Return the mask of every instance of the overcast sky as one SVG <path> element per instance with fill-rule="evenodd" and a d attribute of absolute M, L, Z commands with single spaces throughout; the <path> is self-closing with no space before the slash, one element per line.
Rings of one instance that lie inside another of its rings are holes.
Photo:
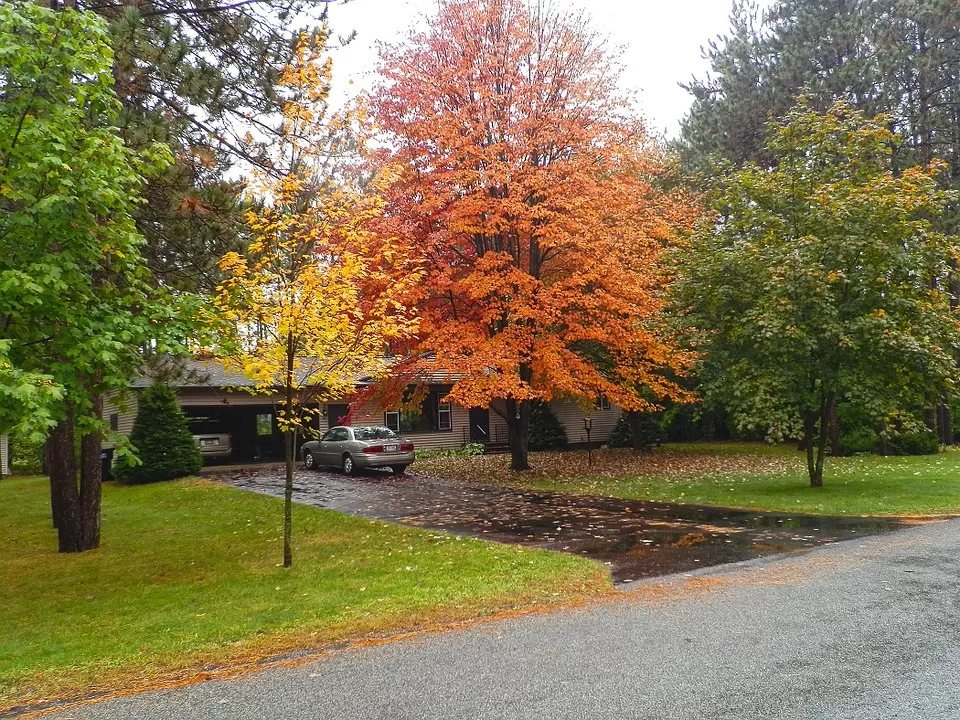
<path fill-rule="evenodd" d="M 690 107 L 690 96 L 677 85 L 695 75 L 702 78 L 709 66 L 702 58 L 701 48 L 712 38 L 727 31 L 731 0 L 554 0 L 559 5 L 588 10 L 597 29 L 609 35 L 613 44 L 623 46 L 624 85 L 638 92 L 639 103 L 650 131 L 671 138 L 677 134 L 680 121 Z M 369 87 L 377 59 L 376 45 L 378 41 L 397 42 L 419 17 L 436 7 L 436 0 L 354 0 L 344 5 L 332 5 L 329 10 L 333 32 L 343 34 L 356 29 L 357 37 L 351 44 L 334 52 L 334 82 L 340 89 L 347 88 L 347 80 L 352 80 L 351 91 Z"/>

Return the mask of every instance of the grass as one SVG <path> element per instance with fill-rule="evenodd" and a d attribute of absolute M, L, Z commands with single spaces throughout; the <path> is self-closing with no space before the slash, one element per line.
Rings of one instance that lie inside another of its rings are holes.
<path fill-rule="evenodd" d="M 509 456 L 433 460 L 417 464 L 418 471 L 466 482 L 481 482 L 579 494 L 592 494 L 631 499 L 644 499 L 778 511 L 836 515 L 931 515 L 960 513 L 960 451 L 950 451 L 931 456 L 827 458 L 823 488 L 809 488 L 804 455 L 792 447 L 744 443 L 670 445 L 639 455 L 626 450 L 603 450 L 593 452 L 594 466 L 588 466 L 586 452 L 530 454 L 533 471 L 518 473 L 508 471 Z"/>
<path fill-rule="evenodd" d="M 281 501 L 198 480 L 133 487 L 105 485 L 101 550 L 75 555 L 59 555 L 50 522 L 48 487 L 44 478 L 3 480 L 0 489 L 0 711 L 22 704 L 151 684 L 208 664 L 240 662 L 306 647 L 319 647 L 339 640 L 425 627 L 532 606 L 562 603 L 611 591 L 607 572 L 598 564 L 571 556 L 493 544 L 353 517 L 318 508 L 294 507 L 294 568 L 281 569 Z"/>

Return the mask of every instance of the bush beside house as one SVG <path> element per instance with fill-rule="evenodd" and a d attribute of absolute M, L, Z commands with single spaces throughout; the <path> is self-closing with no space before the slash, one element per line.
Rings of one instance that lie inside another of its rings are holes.
<path fill-rule="evenodd" d="M 565 430 L 547 403 L 536 401 L 532 405 L 528 446 L 530 451 L 542 451 L 566 449 L 568 440 Z"/>
<path fill-rule="evenodd" d="M 202 468 L 202 457 L 187 424 L 187 419 L 179 407 L 174 391 L 166 385 L 156 384 L 142 390 L 138 400 L 138 412 L 130 438 L 141 464 L 135 464 L 129 459 L 120 459 L 114 469 L 114 475 L 119 482 L 130 484 L 164 481 L 193 474 Z"/>

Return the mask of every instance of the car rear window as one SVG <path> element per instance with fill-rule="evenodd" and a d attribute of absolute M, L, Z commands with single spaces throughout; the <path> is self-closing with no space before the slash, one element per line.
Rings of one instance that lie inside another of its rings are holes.
<path fill-rule="evenodd" d="M 360 427 L 354 429 L 354 435 L 357 440 L 366 440 L 385 439 L 396 438 L 397 436 L 392 430 L 386 427 Z"/>

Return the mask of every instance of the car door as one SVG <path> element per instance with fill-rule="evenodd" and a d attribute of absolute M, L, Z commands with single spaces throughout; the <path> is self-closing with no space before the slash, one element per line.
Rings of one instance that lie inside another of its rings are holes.
<path fill-rule="evenodd" d="M 338 427 L 331 429 L 328 433 L 330 439 L 321 441 L 322 455 L 322 462 L 327 465 L 339 467 L 346 443 L 348 439 L 348 430 L 344 427 Z"/>
<path fill-rule="evenodd" d="M 317 465 L 330 465 L 331 446 L 335 444 L 335 439 L 337 428 L 332 428 L 327 431 L 320 439 L 317 444 L 315 452 L 316 458 Z"/>

